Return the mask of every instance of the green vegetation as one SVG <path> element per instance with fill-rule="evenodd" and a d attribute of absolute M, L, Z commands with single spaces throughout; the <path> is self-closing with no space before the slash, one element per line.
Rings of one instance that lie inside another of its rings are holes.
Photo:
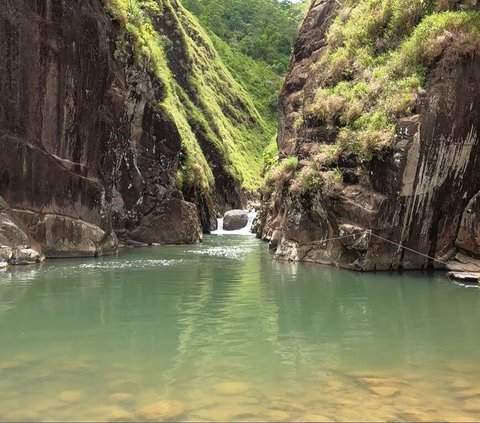
<path fill-rule="evenodd" d="M 294 156 L 285 159 L 278 162 L 271 166 L 265 176 L 264 184 L 263 189 L 268 190 L 275 186 L 281 186 L 288 178 L 288 176 L 297 170 L 299 164 L 298 157 Z"/>
<path fill-rule="evenodd" d="M 291 186 L 291 191 L 298 193 L 304 193 L 310 190 L 318 189 L 322 186 L 324 182 L 322 173 L 317 170 L 315 166 L 309 165 L 301 168 L 299 172 L 296 174 Z"/>
<path fill-rule="evenodd" d="M 295 4 L 287 0 L 280 1 L 274 0 L 183 0 L 184 6 L 197 16 L 202 24 L 235 50 L 255 60 L 267 63 L 278 73 L 286 72 L 290 60 L 291 48 L 297 33 L 298 24 L 303 14 L 306 2 Z"/>
<path fill-rule="evenodd" d="M 212 170 L 203 150 L 207 144 L 215 147 L 225 161 L 224 170 L 240 182 L 246 190 L 254 191 L 258 188 L 263 161 L 263 150 L 271 136 L 268 126 L 257 110 L 251 98 L 242 86 L 237 82 L 221 60 L 209 38 L 192 15 L 177 2 L 169 0 L 107 0 L 107 7 L 112 16 L 118 20 L 125 30 L 124 36 L 117 41 L 117 56 L 128 57 L 129 47 L 133 47 L 137 66 L 151 70 L 162 84 L 163 95 L 156 107 L 174 122 L 182 138 L 181 168 L 176 183 L 181 187 L 186 185 L 198 187 L 205 192 L 213 190 L 214 180 Z"/>
<path fill-rule="evenodd" d="M 422 91 L 429 68 L 439 61 L 445 65 L 461 57 L 480 50 L 480 13 L 472 11 L 452 11 L 449 0 L 345 0 L 329 30 L 327 50 L 317 65 L 320 79 L 315 103 L 305 108 L 304 114 L 319 119 L 327 125 L 336 127 L 339 131 L 336 148 L 342 151 L 354 152 L 368 161 L 375 152 L 386 147 L 392 142 L 397 119 L 416 112 L 417 97 Z"/>
<path fill-rule="evenodd" d="M 313 161 L 299 169 L 296 173 L 290 187 L 291 191 L 299 194 L 303 194 L 311 190 L 318 190 L 323 188 L 325 191 L 331 193 L 335 191 L 335 188 L 340 187 L 343 180 L 343 172 L 337 167 L 327 170 L 320 170 L 320 163 Z"/>
<path fill-rule="evenodd" d="M 263 174 L 267 173 L 274 167 L 278 164 L 278 155 L 277 138 L 276 134 L 272 136 L 270 142 L 264 150 L 263 155 Z"/>
<path fill-rule="evenodd" d="M 290 62 L 291 50 L 301 20 L 305 12 L 308 0 L 295 4 L 287 0 L 280 1 L 274 0 L 183 0 L 184 6 L 192 12 L 209 32 L 215 47 L 231 72 L 253 98 L 258 109 L 268 122 L 272 135 L 276 127 L 276 121 L 277 101 L 284 75 Z"/>

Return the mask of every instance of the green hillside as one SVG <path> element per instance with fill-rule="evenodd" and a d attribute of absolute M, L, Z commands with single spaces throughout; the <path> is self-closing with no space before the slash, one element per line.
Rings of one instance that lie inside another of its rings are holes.
<path fill-rule="evenodd" d="M 217 50 L 230 71 L 249 93 L 252 97 L 256 106 L 268 122 L 273 136 L 276 127 L 277 113 L 277 101 L 284 75 L 288 69 L 291 55 L 291 49 L 295 39 L 300 22 L 306 10 L 307 0 L 297 4 L 291 3 L 287 0 L 183 0 L 184 6 L 197 16 L 204 28 L 208 31 Z"/>
<path fill-rule="evenodd" d="M 157 106 L 174 121 L 182 137 L 183 156 L 181 169 L 178 175 L 178 185 L 199 187 L 203 192 L 211 192 L 214 187 L 214 174 L 205 154 L 205 146 L 212 146 L 222 157 L 224 171 L 240 182 L 245 189 L 254 191 L 258 188 L 263 160 L 262 153 L 271 136 L 271 129 L 257 109 L 250 95 L 235 79 L 222 61 L 210 39 L 194 17 L 176 0 L 110 0 L 106 2 L 110 13 L 121 25 L 125 32 L 117 41 L 117 52 L 119 57 L 133 46 L 136 63 L 152 71 L 163 86 L 163 95 Z"/>

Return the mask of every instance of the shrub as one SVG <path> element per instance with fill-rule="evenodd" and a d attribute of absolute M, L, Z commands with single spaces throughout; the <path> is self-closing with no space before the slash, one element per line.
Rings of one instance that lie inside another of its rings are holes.
<path fill-rule="evenodd" d="M 276 166 L 272 167 L 265 177 L 263 187 L 263 191 L 272 189 L 273 187 L 282 185 L 288 178 L 298 167 L 298 157 L 292 156 L 279 162 Z"/>
<path fill-rule="evenodd" d="M 303 167 L 296 175 L 293 181 L 290 189 L 294 192 L 303 194 L 310 190 L 314 190 L 319 189 L 323 186 L 324 182 L 322 175 L 316 168 L 314 163 L 308 165 Z"/>

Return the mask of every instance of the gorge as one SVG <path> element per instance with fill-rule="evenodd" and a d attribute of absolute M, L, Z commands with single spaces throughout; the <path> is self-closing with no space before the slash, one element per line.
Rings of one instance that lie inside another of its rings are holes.
<path fill-rule="evenodd" d="M 19 0 L 0 1 L 0 421 L 303 421 L 307 422 L 388 421 L 480 422 L 479 305 L 480 249 L 480 2 L 476 0 Z M 471 273 L 472 285 L 453 282 L 440 268 Z"/>
<path fill-rule="evenodd" d="M 1 260 L 13 263 L 36 262 L 45 258 L 97 256 L 116 252 L 119 245 L 195 243 L 216 227 L 216 218 L 227 210 L 244 206 L 259 188 L 262 166 L 269 166 L 264 151 L 272 134 L 267 123 L 257 110 L 251 96 L 223 64 L 209 38 L 193 16 L 175 0 L 155 1 L 89 0 L 84 2 L 8 1 L 0 13 L 3 70 L 1 74 L 0 135 L 2 145 L 0 187 L 2 202 Z M 478 161 L 480 113 L 479 36 L 478 2 L 471 1 L 434 1 L 427 4 L 388 6 L 388 2 L 363 1 L 358 3 L 317 0 L 311 4 L 294 47 L 293 57 L 280 98 L 278 146 L 281 159 L 267 173 L 256 233 L 274 248 L 278 259 L 314 262 L 361 270 L 437 268 L 455 257 L 477 271 L 480 254 Z M 366 230 L 439 260 L 435 261 L 369 236 Z M 355 30 L 355 20 L 365 20 L 374 7 L 381 7 L 377 18 L 365 22 L 365 30 Z M 319 241 L 351 234 L 359 235 L 319 245 Z"/>

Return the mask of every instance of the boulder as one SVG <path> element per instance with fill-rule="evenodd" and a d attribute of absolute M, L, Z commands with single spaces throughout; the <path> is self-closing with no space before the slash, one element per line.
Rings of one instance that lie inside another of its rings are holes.
<path fill-rule="evenodd" d="M 247 225 L 248 221 L 248 215 L 247 211 L 243 210 L 232 210 L 225 213 L 224 218 L 223 225 L 223 229 L 229 231 L 241 229 Z"/>
<path fill-rule="evenodd" d="M 141 220 L 139 224 L 130 234 L 130 238 L 135 241 L 147 244 L 188 244 L 197 243 L 202 240 L 202 229 L 195 204 L 176 198 L 171 198 L 158 205 L 150 213 L 145 215 Z"/>
<path fill-rule="evenodd" d="M 20 213 L 25 221 L 28 221 L 28 225 L 30 232 L 35 239 L 40 243 L 47 258 L 82 257 L 96 257 L 106 255 L 115 254 L 118 250 L 118 241 L 114 231 L 105 231 L 96 225 L 81 220 L 55 214 L 47 214 L 45 215 Z"/>

